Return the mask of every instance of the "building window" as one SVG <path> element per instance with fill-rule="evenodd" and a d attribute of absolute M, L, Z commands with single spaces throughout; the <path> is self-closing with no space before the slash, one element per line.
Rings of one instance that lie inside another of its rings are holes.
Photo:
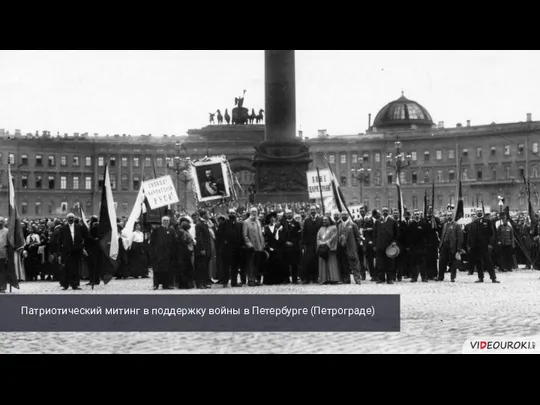
<path fill-rule="evenodd" d="M 525 171 L 523 166 L 519 166 L 519 176 L 520 178 L 524 178 L 525 176 Z"/>
<path fill-rule="evenodd" d="M 524 146 L 523 144 L 519 144 L 518 146 L 517 153 L 518 155 L 522 155 L 524 152 Z"/>
<path fill-rule="evenodd" d="M 523 206 L 524 204 L 525 206 L 525 197 L 524 193 L 520 193 L 519 196 L 519 205 Z"/>
<path fill-rule="evenodd" d="M 73 156 L 73 161 L 72 163 L 74 167 L 78 167 L 80 163 L 79 156 Z"/>
<path fill-rule="evenodd" d="M 505 179 L 508 180 L 510 179 L 510 167 L 509 165 L 505 165 L 505 169 L 504 167 L 505 173 Z"/>
<path fill-rule="evenodd" d="M 41 215 L 41 202 L 35 202 L 35 214 L 37 215 Z"/>
<path fill-rule="evenodd" d="M 508 144 L 507 143 L 504 147 L 504 154 L 505 156 L 509 156 L 510 154 L 510 145 Z"/>
<path fill-rule="evenodd" d="M 369 161 L 369 155 L 368 153 L 364 153 L 363 156 L 363 161 L 364 163 L 368 163 Z"/>
<path fill-rule="evenodd" d="M 79 178 L 78 176 L 74 176 L 73 179 L 73 189 L 78 190 L 79 188 Z"/>
<path fill-rule="evenodd" d="M 23 189 L 27 189 L 28 187 L 28 176 L 26 175 L 22 175 L 21 178 L 21 185 Z"/>
<path fill-rule="evenodd" d="M 91 190 L 92 188 L 92 178 L 90 176 L 86 176 L 85 179 L 85 189 L 87 190 Z"/>
<path fill-rule="evenodd" d="M 454 195 L 450 195 L 449 197 L 449 201 L 450 205 L 454 205 L 455 207 L 455 197 Z"/>
<path fill-rule="evenodd" d="M 403 171 L 401 171 L 400 174 L 400 184 L 406 184 L 406 173 Z"/>
<path fill-rule="evenodd" d="M 357 163 L 358 161 L 358 155 L 356 154 L 352 154 L 352 163 Z"/>
<path fill-rule="evenodd" d="M 157 167 L 163 167 L 163 159 L 162 157 L 158 157 L 156 160 L 156 163 Z"/>
<path fill-rule="evenodd" d="M 27 202 L 22 202 L 21 206 L 22 210 L 21 210 L 23 215 L 28 213 L 28 206 Z"/>
<path fill-rule="evenodd" d="M 430 159 L 430 153 L 429 151 L 425 151 L 424 154 L 424 161 L 429 161 Z"/>
<path fill-rule="evenodd" d="M 363 202 L 365 207 L 366 207 L 366 210 L 368 206 L 369 208 L 369 198 L 367 197 L 365 197 Z"/>
<path fill-rule="evenodd" d="M 389 185 L 393 183 L 393 171 L 392 173 L 391 171 L 387 173 L 387 184 Z"/>
<path fill-rule="evenodd" d="M 85 166 L 88 167 L 92 166 L 92 158 L 88 156 L 86 157 L 85 158 Z"/>
<path fill-rule="evenodd" d="M 417 184 L 417 177 L 418 179 L 417 173 L 418 172 L 414 171 L 412 173 L 412 184 L 415 185 Z"/>
<path fill-rule="evenodd" d="M 379 153 L 375 153 L 375 162 L 379 163 L 381 159 L 381 154 Z"/>
<path fill-rule="evenodd" d="M 67 187 L 67 177 L 65 176 L 61 176 L 60 179 L 61 183 L 60 184 L 60 189 L 65 190 Z"/>
<path fill-rule="evenodd" d="M 482 147 L 477 147 L 476 150 L 476 156 L 477 158 L 481 158 L 482 156 Z"/>
<path fill-rule="evenodd" d="M 121 166 L 123 167 L 127 167 L 128 165 L 128 161 L 127 157 L 122 157 L 121 160 Z"/>
<path fill-rule="evenodd" d="M 51 201 L 48 205 L 48 212 L 49 214 L 53 214 L 53 204 Z"/>
<path fill-rule="evenodd" d="M 463 168 L 462 173 L 462 181 L 467 181 L 468 179 L 468 168 Z"/>
<path fill-rule="evenodd" d="M 128 176 L 125 174 L 123 174 L 121 178 L 121 187 L 123 191 L 127 191 L 129 189 L 128 180 Z"/>
<path fill-rule="evenodd" d="M 36 157 L 36 166 L 42 166 L 42 156 L 41 154 L 37 154 Z"/>
<path fill-rule="evenodd" d="M 442 150 L 436 150 L 436 160 L 442 160 Z"/>
<path fill-rule="evenodd" d="M 329 156 L 329 163 L 331 164 L 335 164 L 335 155 L 331 154 Z"/>
<path fill-rule="evenodd" d="M 166 166 L 168 167 L 172 167 L 172 165 L 173 159 L 170 157 L 166 157 Z"/>
<path fill-rule="evenodd" d="M 479 167 L 477 169 L 477 179 L 478 181 L 482 181 L 482 169 L 483 168 Z"/>
<path fill-rule="evenodd" d="M 41 189 L 42 187 L 42 176 L 40 175 L 36 175 L 35 188 L 37 189 Z"/>
<path fill-rule="evenodd" d="M 468 149 L 464 148 L 466 149 L 462 149 L 464 150 L 462 151 L 463 157 L 467 157 L 468 155 Z"/>
<path fill-rule="evenodd" d="M 453 182 L 455 182 L 455 171 L 453 170 L 449 170 L 448 175 L 449 173 L 448 181 L 452 183 Z"/>
<path fill-rule="evenodd" d="M 146 157 L 145 160 L 145 167 L 152 167 L 152 162 L 150 157 Z"/>
<path fill-rule="evenodd" d="M 61 157 L 61 163 L 60 163 L 62 167 L 68 166 L 67 165 L 67 156 L 63 155 Z"/>
<path fill-rule="evenodd" d="M 430 181 L 430 174 L 429 170 L 425 170 L 424 173 L 424 183 L 429 183 Z"/>
<path fill-rule="evenodd" d="M 103 156 L 99 156 L 98 159 L 98 165 L 99 167 L 103 167 L 104 165 L 104 158 Z"/>
<path fill-rule="evenodd" d="M 123 203 L 122 201 L 122 213 L 127 214 L 128 212 L 129 206 L 128 202 L 124 201 Z"/>
<path fill-rule="evenodd" d="M 99 190 L 102 190 L 104 182 L 104 176 L 103 174 L 99 174 L 98 179 L 98 186 Z"/>
<path fill-rule="evenodd" d="M 340 175 L 340 182 L 343 187 L 347 186 L 347 177 L 346 172 L 342 171 Z"/>
<path fill-rule="evenodd" d="M 111 190 L 116 190 L 117 188 L 116 175 L 112 174 L 111 173 L 110 178 Z"/>
<path fill-rule="evenodd" d="M 15 160 L 14 155 L 13 153 L 9 153 L 8 156 L 8 164 L 12 164 L 13 165 L 15 164 Z"/>
<path fill-rule="evenodd" d="M 138 175 L 134 175 L 133 178 L 133 189 L 134 191 L 138 191 L 140 187 L 141 183 L 140 178 Z"/>
<path fill-rule="evenodd" d="M 491 146 L 490 148 L 491 152 L 491 156 L 495 156 L 496 154 L 496 148 L 495 146 Z"/>
<path fill-rule="evenodd" d="M 497 165 L 496 167 L 495 165 L 491 167 L 491 170 L 492 176 L 491 180 L 496 180 L 497 178 Z"/>
<path fill-rule="evenodd" d="M 48 166 L 50 167 L 54 167 L 55 165 L 55 156 L 53 155 L 49 155 L 48 158 Z"/>
<path fill-rule="evenodd" d="M 133 167 L 139 167 L 139 158 L 137 157 L 133 157 Z"/>
<path fill-rule="evenodd" d="M 532 144 L 532 149 L 533 153 L 538 153 L 538 142 L 537 144 L 536 142 Z"/>
<path fill-rule="evenodd" d="M 28 165 L 28 155 L 26 154 L 22 154 L 21 159 L 21 164 L 24 165 Z"/>
<path fill-rule="evenodd" d="M 538 164 L 534 164 L 531 166 L 532 170 L 532 177 L 534 178 L 538 178 Z"/>
<path fill-rule="evenodd" d="M 355 169 L 351 169 L 351 184 L 354 188 L 355 187 L 358 185 L 358 180 L 356 176 L 356 171 Z"/>
<path fill-rule="evenodd" d="M 377 186 L 381 186 L 381 173 L 378 169 L 375 173 L 374 178 L 374 185 Z"/>
<path fill-rule="evenodd" d="M 340 164 L 345 164 L 346 162 L 346 156 L 345 154 L 341 154 L 340 157 Z"/>
<path fill-rule="evenodd" d="M 483 203 L 483 198 L 482 194 L 477 194 L 476 197 L 476 204 L 478 207 L 482 207 Z"/>
<path fill-rule="evenodd" d="M 439 183 L 442 183 L 443 181 L 443 171 L 441 170 L 437 170 L 437 177 L 436 181 Z"/>
<path fill-rule="evenodd" d="M 454 149 L 450 149 L 449 151 L 448 149 L 448 158 L 450 159 L 454 159 L 455 157 Z"/>
<path fill-rule="evenodd" d="M 438 207 L 442 207 L 443 205 L 443 196 L 439 194 L 438 196 L 437 194 L 437 197 Z"/>
<path fill-rule="evenodd" d="M 116 165 L 116 157 L 113 156 L 109 158 L 110 165 L 111 167 L 115 167 Z"/>
<path fill-rule="evenodd" d="M 54 189 L 55 187 L 55 180 L 54 176 L 48 176 L 48 183 L 49 189 Z"/>
<path fill-rule="evenodd" d="M 418 200 L 417 196 L 412 196 L 412 209 L 414 210 L 418 209 Z"/>

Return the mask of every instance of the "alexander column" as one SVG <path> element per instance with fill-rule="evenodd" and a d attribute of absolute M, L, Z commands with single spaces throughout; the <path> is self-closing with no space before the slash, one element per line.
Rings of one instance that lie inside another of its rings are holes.
<path fill-rule="evenodd" d="M 309 146 L 296 137 L 295 61 L 295 50 L 265 50 L 265 140 L 255 147 L 255 152 L 253 164 L 256 169 L 256 201 L 263 203 L 269 201 L 281 203 L 288 202 L 302 202 L 309 201 L 306 173 L 310 162 Z"/>

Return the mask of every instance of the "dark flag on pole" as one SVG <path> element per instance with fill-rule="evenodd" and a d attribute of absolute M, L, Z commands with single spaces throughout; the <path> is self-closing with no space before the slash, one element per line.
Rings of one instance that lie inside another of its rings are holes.
<path fill-rule="evenodd" d="M 8 277 L 7 281 L 10 285 L 10 291 L 12 286 L 19 289 L 19 285 L 16 268 L 19 254 L 17 250 L 21 248 L 25 245 L 25 241 L 19 216 L 16 204 L 15 193 L 10 166 L 8 163 L 8 199 L 9 203 L 8 212 L 8 229 L 7 252 L 7 269 Z"/>
<path fill-rule="evenodd" d="M 109 174 L 108 165 L 106 165 L 103 187 L 99 219 L 99 233 L 100 245 L 102 256 L 100 262 L 103 280 L 106 285 L 112 278 L 116 272 L 118 266 L 117 259 L 119 248 L 119 238 L 117 221 Z"/>

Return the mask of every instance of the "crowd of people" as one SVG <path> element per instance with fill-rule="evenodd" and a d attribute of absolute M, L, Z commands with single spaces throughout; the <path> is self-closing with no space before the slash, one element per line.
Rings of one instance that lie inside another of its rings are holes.
<path fill-rule="evenodd" d="M 250 206 L 247 210 L 228 207 L 228 214 L 215 214 L 203 208 L 193 215 L 174 214 L 162 217 L 160 226 L 136 222 L 131 232 L 122 232 L 127 218 L 118 219 L 119 248 L 115 275 L 117 279 L 153 277 L 153 288 L 174 289 L 207 288 L 217 285 L 234 287 L 285 284 L 360 284 L 368 278 L 377 283 L 445 281 L 446 273 L 450 273 L 450 281 L 455 282 L 458 272 L 477 273 L 477 282 L 483 282 L 486 272 L 493 283 L 498 283 L 496 272 L 511 272 L 523 264 L 527 268 L 540 268 L 539 247 L 540 226 L 531 224 L 530 218 L 522 213 L 511 219 L 504 212 L 493 216 L 478 209 L 475 217 L 456 222 L 454 209 L 432 216 L 432 210 L 406 212 L 401 220 L 398 211 L 385 207 L 368 212 L 366 207 L 361 207 L 359 216 L 353 219 L 348 211 L 324 213 L 315 205 L 304 204 L 282 207 L 276 204 Z M 101 283 L 102 260 L 98 218 L 94 216 L 85 224 L 71 212 L 65 219 L 22 220 L 25 242 L 17 272 L 18 281 L 56 281 L 65 289 L 80 289 L 81 279 L 91 286 Z M 0 217 L 0 291 L 5 293 L 7 284 L 6 263 L 7 228 L 5 219 Z M 533 224 L 539 224 L 538 215 Z"/>

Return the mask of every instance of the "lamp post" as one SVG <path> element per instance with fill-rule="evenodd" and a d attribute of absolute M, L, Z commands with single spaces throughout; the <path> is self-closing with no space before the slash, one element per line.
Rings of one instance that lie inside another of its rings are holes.
<path fill-rule="evenodd" d="M 179 194 L 180 186 L 181 174 L 185 176 L 184 181 L 185 186 L 184 189 L 184 207 L 187 207 L 187 184 L 189 181 L 189 177 L 190 157 L 187 156 L 187 149 L 184 143 L 176 142 L 175 145 L 176 154 L 174 158 L 174 166 L 167 168 L 174 171 L 176 175 L 176 185 L 177 193 Z M 177 204 L 177 211 L 180 211 L 180 196 L 178 194 L 179 200 Z"/>
<path fill-rule="evenodd" d="M 400 175 L 403 170 L 407 168 L 411 165 L 411 155 L 405 155 L 401 150 L 402 145 L 398 138 L 394 143 L 395 147 L 395 154 L 389 153 L 386 156 L 387 166 L 395 171 L 396 175 L 396 181 L 400 179 Z M 434 202 L 431 204 L 434 205 Z"/>
<path fill-rule="evenodd" d="M 370 168 L 364 169 L 362 166 L 358 171 L 356 175 L 352 173 L 352 177 L 358 180 L 359 181 L 360 195 L 360 204 L 363 204 L 363 187 L 365 183 L 369 183 L 371 173 L 371 169 Z M 355 168 L 351 170 L 354 172 Z"/>

